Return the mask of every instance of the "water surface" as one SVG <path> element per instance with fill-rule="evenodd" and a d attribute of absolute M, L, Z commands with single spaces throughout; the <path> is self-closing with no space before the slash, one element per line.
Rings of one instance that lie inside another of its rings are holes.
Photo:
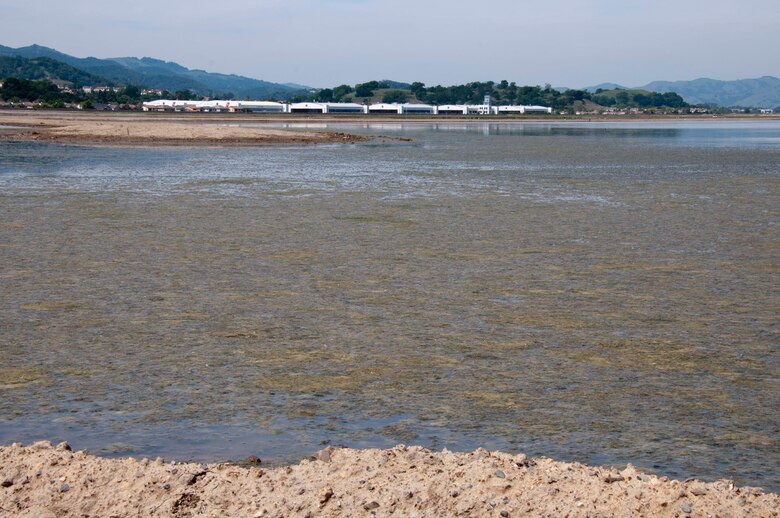
<path fill-rule="evenodd" d="M 276 463 L 295 460 L 328 444 L 386 447 L 402 442 L 463 451 L 480 446 L 591 463 L 633 464 L 676 477 L 733 478 L 742 483 L 780 489 L 778 338 L 780 239 L 780 127 L 779 123 L 484 124 L 446 123 L 320 125 L 316 127 L 413 138 L 412 142 L 381 140 L 355 145 L 232 149 L 84 147 L 32 142 L 0 143 L 0 442 L 67 439 L 76 447 L 111 455 L 156 455 L 204 460 L 237 459 L 253 454 Z"/>

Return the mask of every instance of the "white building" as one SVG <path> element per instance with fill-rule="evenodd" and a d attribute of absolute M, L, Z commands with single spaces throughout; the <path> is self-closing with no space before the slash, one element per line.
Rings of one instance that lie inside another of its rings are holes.
<path fill-rule="evenodd" d="M 461 114 L 465 115 L 468 114 L 468 105 L 442 105 L 438 107 L 438 114 Z"/>
<path fill-rule="evenodd" d="M 304 102 L 302 103 L 294 103 L 289 106 L 289 113 L 317 113 L 330 114 L 344 113 L 363 114 L 368 113 L 368 106 L 355 103 Z"/>
<path fill-rule="evenodd" d="M 199 101 L 175 100 L 156 100 L 143 103 L 143 111 L 191 111 L 214 112 L 235 112 L 239 111 L 250 112 L 273 113 L 286 113 L 289 105 L 281 103 L 268 101 L 251 101 L 221 100 Z"/>
<path fill-rule="evenodd" d="M 153 101 L 148 101 L 143 103 L 142 108 L 145 111 L 194 111 L 198 110 L 198 106 L 204 102 L 200 101 L 168 100 L 155 100 Z"/>
<path fill-rule="evenodd" d="M 494 107 L 496 114 L 514 114 L 537 113 L 543 113 L 552 114 L 552 108 L 543 106 L 533 105 L 515 105 L 513 106 L 500 106 Z"/>
<path fill-rule="evenodd" d="M 474 115 L 489 115 L 494 113 L 494 108 L 488 104 L 476 105 L 448 105 L 438 106 L 438 114 L 451 114 Z"/>
<path fill-rule="evenodd" d="M 432 115 L 489 115 L 539 113 L 552 113 L 552 108 L 543 106 L 493 106 L 489 104 L 475 105 L 446 105 L 438 106 L 423 104 L 397 103 L 380 103 L 369 105 L 352 103 L 307 102 L 289 104 L 267 101 L 225 100 L 195 101 L 185 100 L 156 100 L 143 103 L 143 111 L 177 111 L 291 113 L 352 114 L 409 114 Z"/>
<path fill-rule="evenodd" d="M 379 103 L 377 104 L 373 104 L 368 107 L 368 113 L 375 114 L 437 114 L 437 107 L 431 105 L 421 104 L 399 103 Z"/>

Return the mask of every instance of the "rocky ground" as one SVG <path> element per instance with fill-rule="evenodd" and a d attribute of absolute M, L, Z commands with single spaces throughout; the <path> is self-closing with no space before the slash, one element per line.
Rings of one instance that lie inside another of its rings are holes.
<path fill-rule="evenodd" d="M 67 516 L 215 516 L 469 516 L 724 516 L 779 516 L 780 496 L 753 488 L 739 488 L 726 480 L 709 483 L 692 480 L 683 482 L 641 473 L 630 466 L 622 471 L 481 450 L 470 453 L 434 452 L 418 447 L 399 446 L 388 450 L 325 449 L 293 466 L 263 469 L 258 458 L 246 460 L 255 466 L 223 464 L 206 465 L 131 459 L 107 459 L 72 451 L 65 442 L 54 447 L 49 442 L 39 442 L 26 447 L 16 444 L 0 449 L 0 515 L 44 518 Z"/>

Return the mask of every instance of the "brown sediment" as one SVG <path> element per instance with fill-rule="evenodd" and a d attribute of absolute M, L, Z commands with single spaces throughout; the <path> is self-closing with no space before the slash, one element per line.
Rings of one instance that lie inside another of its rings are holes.
<path fill-rule="evenodd" d="M 17 444 L 0 449 L 0 514 L 31 517 L 66 516 L 389 516 L 621 516 L 778 516 L 780 495 L 748 487 L 736 487 L 729 479 L 709 483 L 695 480 L 679 481 L 642 473 L 629 465 L 626 469 L 602 468 L 481 450 L 470 453 L 433 452 L 420 447 L 399 446 L 386 450 L 360 450 L 327 448 L 293 466 L 261 469 L 259 459 L 251 458 L 253 467 L 224 464 L 167 463 L 162 460 L 106 459 L 71 451 L 65 442 L 55 447 L 45 441 L 25 447 Z"/>
<path fill-rule="evenodd" d="M 293 130 L 244 127 L 226 124 L 224 120 L 212 120 L 189 118 L 174 119 L 134 114 L 84 114 L 68 112 L 58 113 L 4 113 L 0 118 L 0 125 L 12 126 L 0 132 L 0 140 L 19 140 L 48 141 L 68 143 L 134 145 L 195 145 L 246 146 L 282 144 L 352 143 L 366 141 L 367 137 L 339 132 Z"/>

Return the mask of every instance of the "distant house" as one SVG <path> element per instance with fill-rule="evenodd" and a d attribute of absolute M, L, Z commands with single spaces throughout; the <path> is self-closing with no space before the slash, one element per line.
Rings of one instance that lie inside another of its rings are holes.
<path fill-rule="evenodd" d="M 772 114 L 774 113 L 774 109 L 770 108 L 766 109 L 760 109 L 760 113 L 763 114 Z"/>
<path fill-rule="evenodd" d="M 115 92 L 118 90 L 116 87 L 112 87 L 100 85 L 101 86 L 86 86 L 82 87 L 83 92 L 88 94 L 96 92 L 106 92 L 110 91 Z"/>

